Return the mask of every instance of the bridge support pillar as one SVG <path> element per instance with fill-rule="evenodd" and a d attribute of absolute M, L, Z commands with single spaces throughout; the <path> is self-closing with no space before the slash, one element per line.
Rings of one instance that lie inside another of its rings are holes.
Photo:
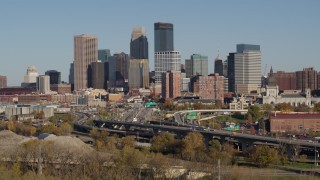
<path fill-rule="evenodd" d="M 130 126 L 124 126 L 126 131 L 129 131 L 130 130 Z"/>
<path fill-rule="evenodd" d="M 250 148 L 254 146 L 253 142 L 251 141 L 240 141 L 241 145 L 241 148 L 242 152 L 249 150 Z"/>

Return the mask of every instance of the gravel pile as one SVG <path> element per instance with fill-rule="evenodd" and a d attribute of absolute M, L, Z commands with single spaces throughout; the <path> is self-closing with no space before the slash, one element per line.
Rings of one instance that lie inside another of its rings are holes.
<path fill-rule="evenodd" d="M 11 131 L 7 130 L 2 130 L 4 131 L 0 131 L 0 155 L 7 152 L 12 152 L 12 150 L 16 150 L 18 146 L 22 143 L 27 141 L 31 139 L 31 138 L 26 137 L 22 136 L 16 134 Z"/>
<path fill-rule="evenodd" d="M 54 146 L 54 149 L 60 150 L 71 153 L 76 153 L 80 155 L 91 154 L 94 150 L 94 149 L 79 139 L 75 137 L 65 136 L 56 136 L 52 134 L 45 136 L 45 138 L 41 138 L 41 141 L 45 141 L 52 142 Z M 12 152 L 17 149 L 19 145 L 32 139 L 39 139 L 35 137 L 30 138 L 18 135 L 12 132 L 7 130 L 2 130 L 4 131 L 0 131 L 0 156 L 5 153 L 10 152 Z"/>
<path fill-rule="evenodd" d="M 65 136 L 56 136 L 52 134 L 45 138 L 44 137 L 44 141 L 48 141 L 53 143 L 55 147 L 59 149 L 60 150 L 66 151 L 72 153 L 85 154 L 89 154 L 93 152 L 94 150 L 94 149 L 79 139 L 75 137 Z"/>

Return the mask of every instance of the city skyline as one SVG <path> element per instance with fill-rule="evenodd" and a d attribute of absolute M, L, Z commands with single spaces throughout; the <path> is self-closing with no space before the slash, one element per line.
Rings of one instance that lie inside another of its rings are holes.
<path fill-rule="evenodd" d="M 214 71 L 214 61 L 219 49 L 221 59 L 225 60 L 229 52 L 236 52 L 235 45 L 243 43 L 260 45 L 262 54 L 262 72 L 266 63 L 269 69 L 272 65 L 274 70 L 297 71 L 307 67 L 312 67 L 316 70 L 320 70 L 320 66 L 317 54 L 320 48 L 320 24 L 316 23 L 320 13 L 317 9 L 320 2 L 315 0 L 306 2 L 294 1 L 286 1 L 280 2 L 276 1 L 260 2 L 249 0 L 243 2 L 231 1 L 226 2 L 208 1 L 198 2 L 186 1 L 182 4 L 177 2 L 170 2 L 170 7 L 164 3 L 143 1 L 145 10 L 139 11 L 140 5 L 131 1 L 113 2 L 87 3 L 83 1 L 68 1 L 43 2 L 36 0 L 25 2 L 3 2 L 0 8 L 0 15 L 4 17 L 0 21 L 3 26 L 1 30 L 0 57 L 2 64 L 0 68 L 0 74 L 7 77 L 8 86 L 20 85 L 28 67 L 34 65 L 40 74 L 44 74 L 48 70 L 53 69 L 61 72 L 62 80 L 66 81 L 69 74 L 69 66 L 73 59 L 73 36 L 79 34 L 97 35 L 99 42 L 98 49 L 111 49 L 111 54 L 122 52 L 129 53 L 129 41 L 132 28 L 138 26 L 144 26 L 149 40 L 149 63 L 150 70 L 154 70 L 154 41 L 153 26 L 155 22 L 166 22 L 174 24 L 174 49 L 181 52 L 181 64 L 193 54 L 197 53 L 208 56 L 210 74 Z M 103 4 L 113 7 L 119 6 L 124 7 L 124 13 L 113 16 L 116 10 L 112 8 L 106 8 Z M 90 9 L 87 14 L 82 11 L 86 9 Z M 166 11 L 162 11 L 165 7 Z"/>

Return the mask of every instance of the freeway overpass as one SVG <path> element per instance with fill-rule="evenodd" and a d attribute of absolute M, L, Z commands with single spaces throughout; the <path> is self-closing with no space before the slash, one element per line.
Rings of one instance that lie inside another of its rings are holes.
<path fill-rule="evenodd" d="M 235 113 L 237 112 L 242 113 L 246 113 L 249 111 L 246 109 L 240 110 L 224 109 L 203 109 L 205 110 L 201 109 L 203 110 L 184 110 L 175 112 L 174 115 L 175 121 L 179 123 L 180 124 L 184 124 L 183 114 L 184 115 L 188 113 L 195 112 L 210 112 L 219 113 L 217 112 L 224 113 Z"/>
<path fill-rule="evenodd" d="M 151 124 L 144 124 L 129 122 L 110 121 L 106 121 L 96 120 L 94 122 L 97 127 L 111 129 L 116 130 L 116 128 L 124 127 L 120 131 L 129 131 L 133 127 L 134 127 L 150 131 L 155 135 L 156 135 L 162 132 L 170 132 L 175 134 L 181 138 L 185 136 L 190 132 L 196 131 L 201 133 L 204 137 L 207 144 L 211 139 L 216 139 L 222 142 L 235 142 L 239 147 L 237 148 L 244 150 L 257 144 L 261 144 L 283 146 L 287 147 L 287 153 L 293 153 L 297 147 L 311 151 L 316 149 L 318 152 L 320 149 L 320 143 L 308 142 L 303 141 L 299 140 L 281 139 L 272 137 L 261 136 L 257 135 L 244 134 L 227 131 L 219 130 L 205 130 L 202 128 L 194 128 L 191 126 L 174 126 Z"/>

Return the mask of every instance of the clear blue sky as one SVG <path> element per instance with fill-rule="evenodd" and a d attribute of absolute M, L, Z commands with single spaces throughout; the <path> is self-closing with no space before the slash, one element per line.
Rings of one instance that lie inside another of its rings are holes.
<path fill-rule="evenodd" d="M 20 85 L 28 65 L 35 65 L 39 73 L 43 75 L 46 70 L 53 69 L 61 71 L 63 80 L 67 80 L 69 72 L 69 65 L 73 60 L 73 36 L 82 33 L 97 35 L 100 49 L 109 48 L 112 53 L 124 51 L 129 54 L 129 45 L 132 28 L 142 25 L 146 28 L 149 44 L 150 69 L 153 69 L 153 58 L 154 40 L 153 23 L 161 21 L 174 23 L 174 48 L 182 53 L 182 62 L 194 52 L 209 56 L 209 72 L 213 71 L 213 61 L 217 55 L 218 49 L 224 60 L 229 52 L 234 52 L 238 43 L 248 43 L 261 45 L 262 57 L 262 71 L 267 63 L 269 69 L 271 65 L 277 70 L 295 71 L 307 67 L 312 66 L 320 72 L 320 0 L 267 0 L 263 1 L 253 0 L 225 0 L 221 1 L 211 0 L 163 0 L 159 1 L 145 0 L 116 0 L 112 1 L 99 0 L 2 0 L 0 4 L 0 74 L 8 76 L 8 85 Z"/>

